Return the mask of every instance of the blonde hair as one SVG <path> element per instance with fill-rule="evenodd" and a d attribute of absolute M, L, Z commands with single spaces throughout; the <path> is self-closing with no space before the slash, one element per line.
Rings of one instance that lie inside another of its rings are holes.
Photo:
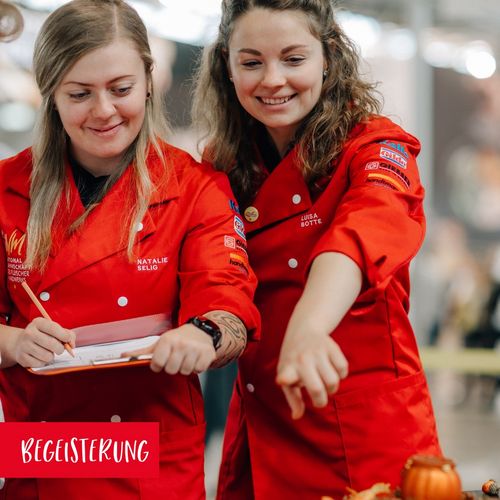
<path fill-rule="evenodd" d="M 51 230 L 58 205 L 64 202 L 63 192 L 68 203 L 69 187 L 65 171 L 65 158 L 69 139 L 66 134 L 54 103 L 54 93 L 67 71 L 83 56 L 91 51 L 106 46 L 118 38 L 130 39 L 143 61 L 151 93 L 146 102 L 145 118 L 138 136 L 125 153 L 122 164 L 109 178 L 96 200 L 70 228 L 70 232 L 76 229 L 121 175 L 130 162 L 135 184 L 135 199 L 126 200 L 123 213 L 128 215 L 128 233 L 127 255 L 132 260 L 136 232 L 135 228 L 145 214 L 153 188 L 146 162 L 150 144 L 162 159 L 159 138 L 166 137 L 167 127 L 152 87 L 151 74 L 153 63 L 145 26 L 135 10 L 122 0 L 73 0 L 54 11 L 45 21 L 35 43 L 34 58 L 34 73 L 42 96 L 42 100 L 33 148 L 33 168 L 30 191 L 31 203 L 27 232 L 27 266 L 41 269 L 45 266 L 52 245 Z"/>
<path fill-rule="evenodd" d="M 356 124 L 372 115 L 380 112 L 380 104 L 376 96 L 375 85 L 362 80 L 359 71 L 359 58 L 356 48 L 343 32 L 335 19 L 333 6 L 330 0 L 222 0 L 222 16 L 216 41 L 205 49 L 197 72 L 192 111 L 193 121 L 201 130 L 206 144 L 205 157 L 219 169 L 228 172 L 235 193 L 241 205 L 246 206 L 251 202 L 262 182 L 262 175 L 256 164 L 256 153 L 252 141 L 257 123 L 240 105 L 234 87 L 230 81 L 227 64 L 230 40 L 236 20 L 252 9 L 261 8 L 276 11 L 292 10 L 302 12 L 307 16 L 311 33 L 322 43 L 324 59 L 328 69 L 324 79 L 321 95 L 313 110 L 303 121 L 296 135 L 301 170 L 311 190 L 319 189 L 317 182 L 330 174 L 332 162 L 340 153 L 349 133 Z"/>
<path fill-rule="evenodd" d="M 0 0 L 0 41 L 5 41 L 5 42 L 13 40 L 20 34 L 23 28 L 23 18 L 18 8 L 9 2 L 2 0 Z"/>

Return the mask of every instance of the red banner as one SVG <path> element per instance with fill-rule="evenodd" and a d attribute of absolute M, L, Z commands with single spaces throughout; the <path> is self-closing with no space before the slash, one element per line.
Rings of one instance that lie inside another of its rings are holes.
<path fill-rule="evenodd" d="M 73 478 L 105 477 L 109 478 L 128 477 L 144 478 L 159 477 L 159 424 L 155 422 L 127 423 L 50 422 L 36 423 L 26 422 L 18 423 L 0 423 L 0 477 Z"/>

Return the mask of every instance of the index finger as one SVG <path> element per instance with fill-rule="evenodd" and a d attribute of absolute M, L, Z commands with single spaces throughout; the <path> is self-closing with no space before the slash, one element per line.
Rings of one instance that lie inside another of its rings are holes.
<path fill-rule="evenodd" d="M 309 365 L 300 369 L 300 378 L 305 390 L 306 390 L 310 397 L 314 406 L 317 407 L 323 407 L 327 405 L 328 401 L 328 395 L 327 388 L 318 371 L 318 367 L 315 365 Z"/>
<path fill-rule="evenodd" d="M 121 355 L 122 358 L 126 357 L 130 357 L 133 358 L 138 357 L 142 355 L 148 355 L 153 353 L 156 343 L 147 347 L 130 351 L 123 352 Z"/>
<path fill-rule="evenodd" d="M 302 417 L 305 411 L 305 405 L 300 387 L 298 386 L 291 386 L 283 385 L 282 389 L 288 404 L 291 410 L 291 415 L 294 420 L 298 419 Z"/>

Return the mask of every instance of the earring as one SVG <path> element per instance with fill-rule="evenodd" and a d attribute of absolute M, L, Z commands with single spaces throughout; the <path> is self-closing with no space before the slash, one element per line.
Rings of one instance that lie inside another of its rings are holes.
<path fill-rule="evenodd" d="M 328 73 L 328 69 L 324 69 L 323 74 L 323 78 L 327 78 L 326 77 Z"/>
<path fill-rule="evenodd" d="M 233 81 L 233 77 L 231 76 L 229 76 L 229 79 L 232 83 Z"/>

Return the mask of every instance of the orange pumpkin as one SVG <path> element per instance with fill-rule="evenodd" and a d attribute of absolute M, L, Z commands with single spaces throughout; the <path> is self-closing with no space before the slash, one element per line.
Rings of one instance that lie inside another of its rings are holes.
<path fill-rule="evenodd" d="M 456 471 L 454 462 L 448 458 L 442 457 L 423 455 L 414 455 L 407 460 L 402 472 L 401 492 L 403 500 L 461 500 L 462 497 L 460 477 Z"/>

